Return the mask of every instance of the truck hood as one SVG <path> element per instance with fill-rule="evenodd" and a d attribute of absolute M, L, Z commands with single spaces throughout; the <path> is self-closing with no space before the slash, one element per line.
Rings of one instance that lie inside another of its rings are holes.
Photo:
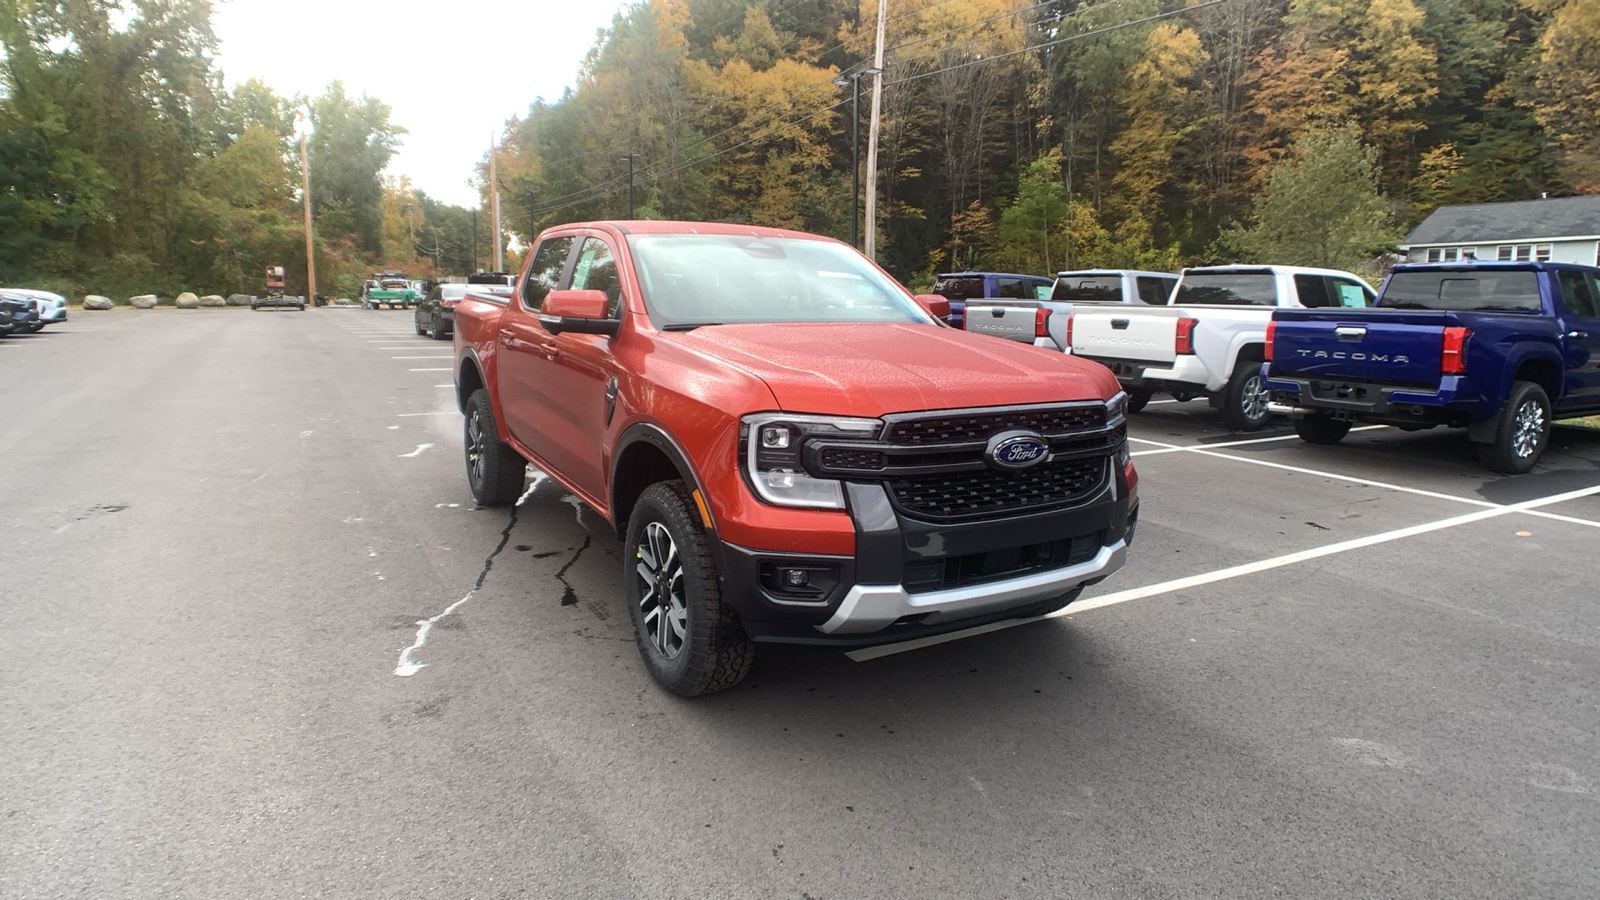
<path fill-rule="evenodd" d="M 1050 350 L 936 326 L 869 323 L 794 323 L 709 326 L 673 336 L 689 349 L 762 378 L 785 411 L 874 417 L 896 412 L 1101 399 L 1108 399 L 1120 388 L 1105 367 Z"/>

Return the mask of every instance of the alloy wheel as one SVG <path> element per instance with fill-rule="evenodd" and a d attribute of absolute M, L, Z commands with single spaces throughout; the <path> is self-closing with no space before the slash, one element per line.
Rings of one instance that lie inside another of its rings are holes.
<path fill-rule="evenodd" d="M 1530 399 L 1519 406 L 1516 415 L 1511 448 L 1518 458 L 1527 459 L 1533 456 L 1539 448 L 1545 430 L 1546 420 L 1544 409 L 1540 403 Z"/>
<path fill-rule="evenodd" d="M 644 628 L 656 650 L 666 659 L 674 659 L 682 652 L 688 633 L 687 609 L 685 604 L 683 564 L 672 536 L 663 523 L 651 522 L 646 525 L 642 539 L 636 549 L 636 572 L 642 583 L 640 610 Z"/>
<path fill-rule="evenodd" d="M 1263 389 L 1259 375 L 1251 377 L 1245 381 L 1241 393 L 1241 411 L 1248 420 L 1254 421 L 1264 418 L 1266 414 L 1267 392 Z"/>
<path fill-rule="evenodd" d="M 467 421 L 467 458 L 470 476 L 474 484 L 483 484 L 486 463 L 485 456 L 485 440 L 479 412 L 475 409 L 470 412 Z"/>

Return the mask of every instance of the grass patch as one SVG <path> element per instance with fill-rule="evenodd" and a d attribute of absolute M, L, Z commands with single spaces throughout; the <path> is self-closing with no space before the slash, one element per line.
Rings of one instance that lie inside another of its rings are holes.
<path fill-rule="evenodd" d="M 1582 428 L 1593 430 L 1600 430 L 1600 416 L 1588 416 L 1578 418 L 1558 420 L 1558 424 L 1566 426 Z"/>

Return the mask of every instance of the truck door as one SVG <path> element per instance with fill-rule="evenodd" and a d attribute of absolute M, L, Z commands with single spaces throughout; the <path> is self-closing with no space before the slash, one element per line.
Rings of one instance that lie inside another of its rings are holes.
<path fill-rule="evenodd" d="M 1565 309 L 1559 320 L 1563 329 L 1563 340 L 1566 365 L 1564 397 L 1552 399 L 1557 410 L 1600 408 L 1600 283 L 1594 274 L 1577 270 L 1557 270 Z"/>
<path fill-rule="evenodd" d="M 528 276 L 501 318 L 496 364 L 500 407 L 506 426 L 513 436 L 538 455 L 545 457 L 543 446 L 540 388 L 548 358 L 553 351 L 554 336 L 549 334 L 538 321 L 538 312 L 546 295 L 560 286 L 566 271 L 575 236 L 545 238 L 535 252 Z"/>
<path fill-rule="evenodd" d="M 609 460 L 603 457 L 608 414 L 608 387 L 618 369 L 611 352 L 611 338 L 604 335 L 565 332 L 555 337 L 539 383 L 542 445 L 538 451 L 579 489 L 598 499 L 606 498 L 604 473 Z M 570 277 L 570 289 L 603 290 L 609 299 L 606 318 L 618 318 L 624 306 L 616 253 L 602 237 L 586 236 L 578 248 Z"/>

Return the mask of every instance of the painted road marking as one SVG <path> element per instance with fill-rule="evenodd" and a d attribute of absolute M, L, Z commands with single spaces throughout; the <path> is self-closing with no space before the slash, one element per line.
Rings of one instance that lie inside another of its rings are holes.
<path fill-rule="evenodd" d="M 411 368 L 407 371 L 416 372 L 432 372 L 451 371 L 450 367 L 441 367 L 439 368 Z"/>
<path fill-rule="evenodd" d="M 1129 436 L 1130 441 L 1157 445 L 1157 449 L 1136 451 L 1130 454 L 1137 457 L 1177 452 L 1188 452 L 1249 445 L 1289 440 L 1299 440 L 1299 435 L 1290 434 L 1200 445 L 1178 445 Z M 1351 433 L 1389 427 L 1384 425 L 1369 425 L 1356 428 L 1351 428 Z"/>
<path fill-rule="evenodd" d="M 1600 485 L 1527 501 L 1480 510 L 1470 513 L 1318 547 L 1209 572 L 1089 598 L 1042 617 L 996 622 L 966 630 L 888 645 L 865 648 L 845 653 L 852 660 L 860 662 L 1051 618 L 1058 618 L 1158 595 L 1219 582 L 1354 550 L 1512 514 L 1530 512 L 1542 507 L 1600 494 Z"/>
<path fill-rule="evenodd" d="M 391 356 L 390 359 L 401 360 L 424 360 L 447 359 L 453 359 L 453 355 L 419 355 L 415 356 Z"/>
<path fill-rule="evenodd" d="M 397 414 L 398 417 L 413 417 L 424 416 L 447 415 L 455 415 L 460 414 L 453 410 L 442 411 L 415 413 Z"/>

